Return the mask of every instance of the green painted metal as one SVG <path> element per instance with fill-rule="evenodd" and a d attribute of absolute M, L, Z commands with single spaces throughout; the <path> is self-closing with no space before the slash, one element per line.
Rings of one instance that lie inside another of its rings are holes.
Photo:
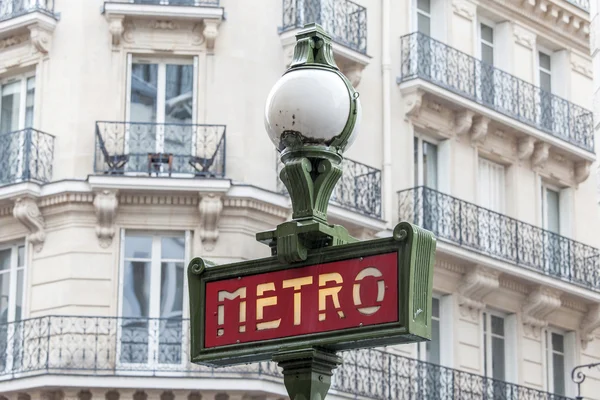
<path fill-rule="evenodd" d="M 319 347 L 333 351 L 389 345 L 427 340 L 431 338 L 431 302 L 434 258 L 436 241 L 431 233 L 407 222 L 402 222 L 396 226 L 392 237 L 308 250 L 306 260 L 291 264 L 281 263 L 276 256 L 219 266 L 212 266 L 199 257 L 191 261 L 188 268 L 188 274 L 191 326 L 191 346 L 192 362 L 213 365 L 229 365 L 267 360 L 275 353 L 288 349 Z M 398 252 L 398 322 L 367 326 L 361 326 L 340 331 L 327 332 L 248 343 L 234 344 L 217 348 L 204 348 L 205 326 L 204 301 L 206 284 L 209 282 L 324 263 L 393 252 Z"/>

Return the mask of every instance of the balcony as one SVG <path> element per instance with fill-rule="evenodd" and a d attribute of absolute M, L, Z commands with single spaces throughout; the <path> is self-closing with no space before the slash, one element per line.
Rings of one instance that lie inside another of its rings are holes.
<path fill-rule="evenodd" d="M 590 8 L 590 4 L 589 0 L 567 0 L 568 3 L 572 4 L 577 7 L 587 12 L 589 12 Z"/>
<path fill-rule="evenodd" d="M 0 22 L 21 16 L 29 13 L 38 12 L 42 13 L 54 18 L 54 0 L 4 0 L 0 2 Z"/>
<path fill-rule="evenodd" d="M 16 183 L 25 182 L 48 183 L 52 178 L 52 172 L 54 148 L 54 136 L 31 128 L 27 128 L 22 130 L 0 134 L 0 186 Z"/>
<path fill-rule="evenodd" d="M 481 105 L 487 108 L 538 130 L 546 134 L 591 153 L 595 152 L 592 117 L 591 111 L 585 109 L 514 76 L 420 33 L 414 33 L 401 37 L 401 75 L 399 83 L 420 79 Z"/>
<path fill-rule="evenodd" d="M 96 125 L 96 146 L 94 170 L 98 174 L 119 175 L 135 175 L 192 177 L 221 178 L 225 176 L 225 135 L 226 127 L 222 125 L 167 124 L 108 121 L 98 121 Z"/>
<path fill-rule="evenodd" d="M 283 12 L 282 25 L 280 29 L 282 44 L 284 48 L 286 68 L 291 63 L 295 41 L 295 34 L 308 23 L 319 23 L 332 38 L 334 56 L 340 70 L 345 74 L 355 87 L 360 83 L 363 69 L 369 64 L 370 58 L 367 54 L 367 9 L 349 0 L 338 0 L 334 1 L 322 0 L 283 0 Z"/>
<path fill-rule="evenodd" d="M 416 187 L 398 192 L 398 215 L 401 220 L 407 220 L 430 230 L 440 239 L 494 258 L 509 262 L 547 275 L 595 290 L 600 290 L 600 251 L 595 248 L 490 210 L 425 187 Z"/>
<path fill-rule="evenodd" d="M 0 325 L 0 381 L 49 374 L 58 375 L 80 375 L 88 377 L 128 376 L 157 378 L 163 376 L 192 378 L 248 378 L 282 382 L 280 370 L 274 363 L 264 362 L 217 369 L 189 363 L 189 320 L 74 316 L 49 316 Z M 338 392 L 380 400 L 446 399 L 563 400 L 568 398 L 397 355 L 381 350 L 369 349 L 341 353 L 345 363 L 336 369 L 331 388 Z"/>
<path fill-rule="evenodd" d="M 330 202 L 344 208 L 375 218 L 381 218 L 381 171 L 367 165 L 348 159 L 344 159 L 342 163 L 343 173 L 335 188 L 331 197 Z M 278 177 L 277 182 L 277 192 L 287 195 L 287 190 L 282 182 Z M 277 167 L 278 176 L 283 166 L 278 160 Z"/>

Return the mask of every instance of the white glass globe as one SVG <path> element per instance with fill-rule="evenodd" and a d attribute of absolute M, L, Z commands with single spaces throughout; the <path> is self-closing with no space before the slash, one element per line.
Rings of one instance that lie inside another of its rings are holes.
<path fill-rule="evenodd" d="M 317 69 L 300 69 L 286 74 L 274 85 L 267 99 L 265 111 L 265 127 L 270 138 L 277 148 L 281 150 L 280 146 L 281 136 L 285 131 L 295 131 L 303 136 L 304 143 L 328 143 L 342 132 L 348 120 L 350 109 L 350 96 L 347 86 L 341 77 L 332 71 Z"/>

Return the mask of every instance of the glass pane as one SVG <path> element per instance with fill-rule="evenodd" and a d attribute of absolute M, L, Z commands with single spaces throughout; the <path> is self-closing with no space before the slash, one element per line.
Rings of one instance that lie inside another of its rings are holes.
<path fill-rule="evenodd" d="M 438 364 L 440 363 L 440 322 L 437 320 L 432 320 L 432 334 L 431 341 L 426 342 L 426 361 L 431 363 Z"/>
<path fill-rule="evenodd" d="M 418 13 L 417 15 L 418 23 L 418 32 L 422 33 L 426 35 L 430 36 L 430 17 L 426 16 L 422 14 Z"/>
<path fill-rule="evenodd" d="M 559 194 L 557 191 L 546 189 L 547 209 L 546 211 L 547 215 L 547 225 L 546 229 L 552 232 L 556 233 L 560 233 L 559 210 Z"/>
<path fill-rule="evenodd" d="M 11 261 L 11 249 L 6 249 L 4 250 L 0 250 L 0 271 L 4 271 L 10 269 L 11 264 L 10 259 Z"/>
<path fill-rule="evenodd" d="M 433 189 L 437 188 L 437 146 L 430 143 L 423 141 L 423 179 L 424 185 Z"/>
<path fill-rule="evenodd" d="M 149 317 L 149 306 L 150 292 L 151 266 L 150 262 L 130 261 L 125 262 L 123 285 L 123 308 L 122 317 Z"/>
<path fill-rule="evenodd" d="M 564 353 L 564 336 L 560 334 L 552 333 L 552 349 L 555 353 L 556 352 Z"/>
<path fill-rule="evenodd" d="M 157 108 L 157 88 L 158 64 L 140 64 L 132 63 L 131 80 L 131 91 L 130 120 L 133 122 L 156 122 Z"/>
<path fill-rule="evenodd" d="M 416 186 L 421 184 L 419 180 L 419 170 L 418 166 L 419 160 L 418 152 L 419 142 L 418 138 L 415 137 L 413 140 L 414 152 L 414 185 Z"/>
<path fill-rule="evenodd" d="M 181 262 L 161 262 L 161 301 L 160 318 L 176 318 L 181 319 L 183 315 L 183 294 L 184 272 L 184 264 Z"/>
<path fill-rule="evenodd" d="M 143 258 L 147 259 L 151 258 L 152 248 L 152 237 L 144 236 L 127 236 L 125 240 L 125 258 Z"/>
<path fill-rule="evenodd" d="M 440 310 L 439 312 L 440 307 L 440 303 L 439 299 L 435 298 L 433 298 L 432 301 L 432 318 L 438 318 L 439 320 L 440 314 Z"/>
<path fill-rule="evenodd" d="M 494 379 L 503 380 L 505 379 L 505 347 L 504 338 L 492 337 L 492 376 Z"/>
<path fill-rule="evenodd" d="M 430 13 L 430 0 L 417 0 L 417 9 L 424 12 L 429 13 Z"/>
<path fill-rule="evenodd" d="M 26 104 L 25 127 L 33 127 L 34 106 L 35 96 L 35 77 L 30 77 L 32 78 L 28 78 L 27 83 Z"/>
<path fill-rule="evenodd" d="M 555 394 L 561 395 L 565 395 L 565 378 L 564 359 L 564 355 L 554 353 L 552 357 L 553 367 L 554 391 Z M 553 338 L 554 340 L 554 333 Z"/>
<path fill-rule="evenodd" d="M 25 265 L 25 246 L 19 246 L 18 249 L 18 266 L 21 267 Z"/>
<path fill-rule="evenodd" d="M 497 335 L 504 336 L 504 319 L 500 317 L 494 316 L 492 314 L 491 319 L 491 330 L 494 335 Z"/>
<path fill-rule="evenodd" d="M 7 84 L 2 86 L 2 94 L 0 118 L 0 133 L 5 133 L 15 131 L 19 129 L 19 116 L 20 96 L 21 80 L 13 83 Z"/>
<path fill-rule="evenodd" d="M 551 75 L 545 72 L 540 71 L 540 88 L 545 91 L 549 93 L 551 93 Z"/>
<path fill-rule="evenodd" d="M 551 70 L 551 57 L 545 53 L 539 52 L 539 67 L 549 71 Z"/>
<path fill-rule="evenodd" d="M 193 65 L 166 65 L 166 85 L 165 114 L 166 122 L 183 123 L 192 123 L 193 93 Z"/>
<path fill-rule="evenodd" d="M 185 257 L 185 241 L 183 237 L 162 237 L 161 240 L 161 259 L 170 259 L 183 260 Z"/>
<path fill-rule="evenodd" d="M 24 291 L 24 270 L 22 269 L 17 271 L 17 285 L 16 292 L 15 307 L 16 305 L 14 321 L 20 321 L 22 316 L 23 293 Z"/>
<path fill-rule="evenodd" d="M 493 28 L 484 24 L 481 24 L 481 39 L 489 43 L 493 44 L 494 40 L 493 33 Z"/>
<path fill-rule="evenodd" d="M 493 47 L 490 46 L 482 43 L 481 47 L 481 51 L 482 61 L 490 65 L 493 65 L 494 63 L 493 51 Z M 485 71 L 485 73 L 487 73 L 491 75 L 493 75 L 493 71 Z"/>

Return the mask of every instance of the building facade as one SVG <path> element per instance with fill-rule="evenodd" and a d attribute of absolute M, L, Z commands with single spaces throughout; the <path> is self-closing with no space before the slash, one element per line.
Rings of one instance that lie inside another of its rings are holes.
<path fill-rule="evenodd" d="M 586 0 L 159 0 L 1 0 L 0 9 L 0 399 L 163 400 L 285 399 L 280 371 L 270 362 L 216 370 L 190 364 L 186 262 L 194 255 L 222 264 L 270 255 L 267 247 L 255 241 L 255 233 L 269 229 L 290 217 L 290 201 L 277 177 L 278 157 L 263 128 L 263 109 L 268 92 L 291 61 L 295 33 L 306 23 L 318 22 L 333 36 L 336 61 L 360 93 L 363 110 L 361 133 L 347 154 L 344 172 L 329 206 L 330 222 L 342 224 L 358 239 L 388 236 L 396 222 L 407 219 L 434 232 L 438 238 L 431 343 L 344 353 L 345 364 L 336 371 L 330 398 L 415 399 L 562 399 L 575 397 L 577 388 L 570 376 L 573 366 L 600 361 L 600 243 L 596 197 L 593 105 L 594 86 L 590 39 L 597 7 Z M 600 399 L 600 374 L 590 374 L 581 388 L 586 399 Z"/>

